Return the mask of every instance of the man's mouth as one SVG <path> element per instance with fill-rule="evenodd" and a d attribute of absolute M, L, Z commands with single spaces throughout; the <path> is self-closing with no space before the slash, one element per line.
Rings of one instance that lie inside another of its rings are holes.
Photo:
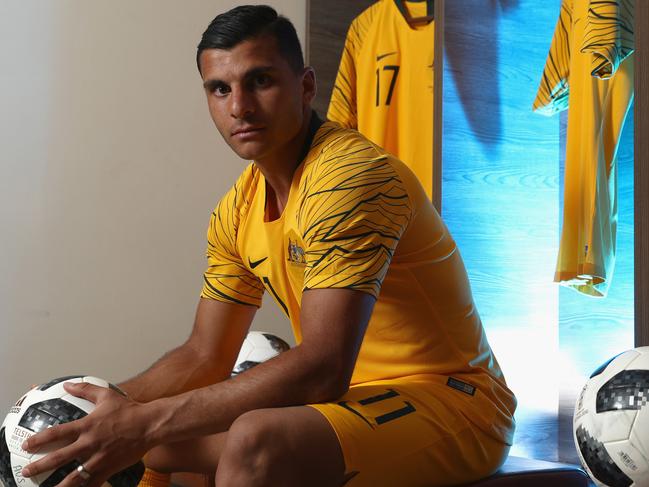
<path fill-rule="evenodd" d="M 247 127 L 242 127 L 235 129 L 232 133 L 233 137 L 243 138 L 255 135 L 264 129 L 263 127 L 259 126 L 245 126 Z"/>

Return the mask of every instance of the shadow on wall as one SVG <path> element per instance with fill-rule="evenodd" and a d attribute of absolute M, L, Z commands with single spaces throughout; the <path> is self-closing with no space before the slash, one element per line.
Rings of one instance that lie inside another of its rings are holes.
<path fill-rule="evenodd" d="M 464 2 L 445 2 L 445 47 L 444 60 L 447 72 L 451 73 L 458 95 L 458 101 L 476 138 L 489 154 L 497 154 L 502 140 L 502 116 L 499 75 L 496 68 L 499 64 L 499 56 L 508 54 L 499 52 L 497 40 L 499 26 L 503 13 L 518 8 L 519 0 L 484 0 L 472 2 L 468 11 Z"/>

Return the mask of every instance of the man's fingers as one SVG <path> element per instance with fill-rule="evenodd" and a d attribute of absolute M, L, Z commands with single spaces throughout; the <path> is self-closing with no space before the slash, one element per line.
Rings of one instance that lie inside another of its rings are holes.
<path fill-rule="evenodd" d="M 77 383 L 67 382 L 62 385 L 66 391 L 74 396 L 82 398 L 94 403 L 96 404 L 101 395 L 107 391 L 106 387 L 102 387 L 86 382 Z"/>
<path fill-rule="evenodd" d="M 22 443 L 23 450 L 33 453 L 37 452 L 44 446 L 50 444 L 70 443 L 78 437 L 78 428 L 75 421 L 49 428 L 29 438 Z"/>
<path fill-rule="evenodd" d="M 88 470 L 84 464 L 82 464 L 83 469 L 76 468 L 59 483 L 57 487 L 82 487 L 80 486 L 88 487 L 95 486 L 99 487 L 104 483 L 97 475 L 93 475 L 89 469 Z"/>
<path fill-rule="evenodd" d="M 105 476 L 100 472 L 98 463 L 101 459 L 100 455 L 96 461 L 94 456 L 79 466 L 83 468 L 78 467 L 67 476 L 62 482 L 58 484 L 58 487 L 101 487 L 105 482 Z"/>
<path fill-rule="evenodd" d="M 77 449 L 71 445 L 66 447 L 53 451 L 42 458 L 25 466 L 22 471 L 22 475 L 25 477 L 32 477 L 36 475 L 56 469 L 69 463 L 75 459 Z"/>

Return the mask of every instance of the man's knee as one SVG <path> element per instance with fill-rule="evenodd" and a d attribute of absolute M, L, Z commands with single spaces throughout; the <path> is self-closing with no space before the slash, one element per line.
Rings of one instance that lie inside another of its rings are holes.
<path fill-rule="evenodd" d="M 154 448 L 146 454 L 143 460 L 147 468 L 160 473 L 171 473 L 174 471 L 175 457 L 174 451 L 168 445 L 162 445 Z"/>
<path fill-rule="evenodd" d="M 252 468 L 257 472 L 270 473 L 281 459 L 284 443 L 280 425 L 272 420 L 273 414 L 268 410 L 256 410 L 244 413 L 232 423 L 227 435 L 223 459 L 228 461 L 232 466 L 236 465 L 241 467 Z"/>

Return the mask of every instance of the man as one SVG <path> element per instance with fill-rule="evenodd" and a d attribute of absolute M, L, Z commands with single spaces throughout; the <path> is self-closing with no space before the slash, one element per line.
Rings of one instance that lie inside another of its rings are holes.
<path fill-rule="evenodd" d="M 27 440 L 25 447 L 34 451 L 53 441 L 66 445 L 24 469 L 31 476 L 75 460 L 83 465 L 59 485 L 97 487 L 112 474 L 144 457 L 148 467 L 157 472 L 190 471 L 213 474 L 217 486 L 449 485 L 474 480 L 493 472 L 505 458 L 512 440 L 515 403 L 486 340 L 458 250 L 414 175 L 400 162 L 356 132 L 319 119 L 309 106 L 316 92 L 314 71 L 303 65 L 301 49 L 292 24 L 268 6 L 242 6 L 214 18 L 199 44 L 197 60 L 213 121 L 226 142 L 241 157 L 252 161 L 214 210 L 208 232 L 208 268 L 192 334 L 185 344 L 167 354 L 148 370 L 121 385 L 130 398 L 90 385 L 67 386 L 70 393 L 96 402 L 96 410 L 86 418 L 50 429 Z M 266 289 L 290 319 L 298 346 L 230 380 L 228 374 Z"/>

